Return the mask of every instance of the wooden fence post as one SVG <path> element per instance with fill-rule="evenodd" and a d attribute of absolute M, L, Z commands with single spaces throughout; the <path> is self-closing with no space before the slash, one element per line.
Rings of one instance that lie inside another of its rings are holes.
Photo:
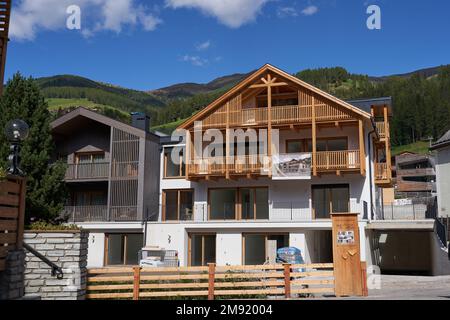
<path fill-rule="evenodd" d="M 208 300 L 214 300 L 214 295 L 215 277 L 215 270 L 216 264 L 214 263 L 208 263 L 209 271 L 208 270 L 209 275 L 208 279 Z"/>
<path fill-rule="evenodd" d="M 364 261 L 362 261 L 361 263 L 361 267 L 362 285 L 362 292 L 363 296 L 368 296 L 367 278 L 367 263 Z"/>
<path fill-rule="evenodd" d="M 16 182 L 20 184 L 19 207 L 18 208 L 17 229 L 17 236 L 16 245 L 17 249 L 21 249 L 23 246 L 24 226 L 25 214 L 25 210 L 26 188 L 26 179 L 24 178 L 18 178 Z"/>
<path fill-rule="evenodd" d="M 133 268 L 134 277 L 133 282 L 133 300 L 139 300 L 140 284 L 140 272 L 141 268 L 138 266 L 134 267 Z"/>
<path fill-rule="evenodd" d="M 290 276 L 291 270 L 291 265 L 289 264 L 284 264 L 284 278 L 285 294 L 285 298 L 290 298 L 291 296 L 291 274 Z"/>

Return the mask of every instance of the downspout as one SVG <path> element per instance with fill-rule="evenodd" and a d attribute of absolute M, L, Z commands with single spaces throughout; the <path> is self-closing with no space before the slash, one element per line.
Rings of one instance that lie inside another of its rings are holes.
<path fill-rule="evenodd" d="M 376 125 L 373 118 L 371 118 L 372 125 L 374 129 L 368 133 L 368 146 L 369 162 L 369 166 L 370 196 L 370 212 L 369 221 L 373 220 L 374 216 L 373 192 L 373 187 L 372 168 L 372 157 L 371 142 L 372 144 L 371 135 L 375 133 L 377 137 L 379 137 L 378 133 L 376 129 Z"/>

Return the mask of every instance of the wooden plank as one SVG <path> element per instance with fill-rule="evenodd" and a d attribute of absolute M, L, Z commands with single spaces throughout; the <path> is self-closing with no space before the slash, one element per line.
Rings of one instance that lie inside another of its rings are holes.
<path fill-rule="evenodd" d="M 18 216 L 19 210 L 18 208 L 10 207 L 5 207 L 0 205 L 0 218 L 17 218 Z"/>
<path fill-rule="evenodd" d="M 216 279 L 233 279 L 240 278 L 244 279 L 249 278 L 284 278 L 284 276 L 283 272 L 276 272 L 258 273 L 254 272 L 256 273 L 238 273 L 220 274 L 216 274 Z"/>
<path fill-rule="evenodd" d="M 312 98 L 312 160 L 313 172 L 313 176 L 317 176 L 317 139 L 316 116 L 315 97 L 313 93 Z"/>
<path fill-rule="evenodd" d="M 291 276 L 294 277 L 310 277 L 308 276 L 315 277 L 333 277 L 334 273 L 333 271 L 319 271 L 317 272 L 295 272 L 291 273 Z"/>
<path fill-rule="evenodd" d="M 104 268 L 98 268 L 88 269 L 88 274 L 107 274 L 122 273 L 120 274 L 127 273 L 131 273 L 133 272 L 133 268 L 131 267 L 108 267 Z M 141 269 L 144 270 L 146 269 Z"/>
<path fill-rule="evenodd" d="M 334 285 L 334 280 L 330 279 L 325 280 L 317 279 L 303 279 L 299 280 L 291 280 L 291 285 Z"/>
<path fill-rule="evenodd" d="M 363 121 L 360 119 L 358 123 L 359 123 L 359 138 L 360 166 L 360 171 L 361 175 L 365 176 L 365 171 L 366 171 L 365 167 L 366 161 L 366 156 L 364 138 L 364 130 Z"/>
<path fill-rule="evenodd" d="M 215 275 L 215 263 L 209 263 L 208 265 L 209 269 L 208 276 L 208 300 L 214 300 L 214 293 Z"/>
<path fill-rule="evenodd" d="M 290 267 L 293 269 L 331 269 L 334 267 L 333 263 L 319 263 L 317 264 L 294 264 Z"/>
<path fill-rule="evenodd" d="M 112 299 L 127 298 L 131 298 L 133 297 L 133 293 L 97 293 L 95 294 L 87 294 L 86 297 L 88 299 Z"/>
<path fill-rule="evenodd" d="M 17 237 L 16 233 L 0 233 L 0 245 L 3 244 L 7 243 L 10 245 L 15 244 L 17 239 L 16 237 Z"/>
<path fill-rule="evenodd" d="M 10 193 L 19 194 L 20 192 L 20 184 L 10 181 L 2 181 L 4 182 L 0 182 L 0 190 L 5 191 L 3 192 Z"/>
<path fill-rule="evenodd" d="M 0 220 L 0 231 L 16 231 L 17 227 L 17 221 L 15 220 Z"/>
<path fill-rule="evenodd" d="M 284 264 L 284 282 L 285 294 L 285 298 L 290 298 L 291 296 L 291 278 L 290 276 L 291 266 L 290 264 L 286 264 L 285 266 Z"/>
<path fill-rule="evenodd" d="M 292 292 L 294 294 L 305 294 L 324 293 L 334 293 L 334 288 L 308 288 L 304 289 L 293 289 Z"/>
<path fill-rule="evenodd" d="M 140 282 L 140 267 L 133 267 L 134 271 L 133 288 L 133 300 L 139 300 Z"/>
<path fill-rule="evenodd" d="M 133 276 L 113 276 L 105 277 L 97 276 L 95 277 L 88 277 L 88 281 L 89 283 L 98 282 L 127 282 L 127 281 L 131 282 L 135 279 L 134 278 Z"/>
<path fill-rule="evenodd" d="M 18 206 L 20 202 L 20 199 L 18 195 L 0 195 L 0 203 L 1 205 L 14 206 Z"/>
<path fill-rule="evenodd" d="M 134 284 L 116 284 L 114 285 L 88 285 L 87 288 L 88 291 L 104 291 L 123 290 L 133 290 L 134 286 Z M 141 285 L 141 289 L 142 287 L 144 285 Z"/>
<path fill-rule="evenodd" d="M 180 291 L 160 292 L 141 292 L 140 296 L 143 298 L 148 297 L 178 297 L 199 296 L 208 296 L 208 291 L 206 290 L 204 291 Z"/>
<path fill-rule="evenodd" d="M 265 270 L 270 269 L 281 270 L 284 268 L 282 264 L 274 264 L 270 265 L 245 265 L 225 266 L 217 266 L 216 269 L 216 273 L 219 272 L 239 271 L 252 270 Z"/>
<path fill-rule="evenodd" d="M 275 294 L 284 295 L 285 291 L 283 287 L 282 289 L 264 289 L 244 290 L 216 290 L 216 296 L 233 295 L 264 295 Z"/>
<path fill-rule="evenodd" d="M 167 280 L 165 281 L 174 280 L 198 280 L 203 279 L 205 280 L 209 278 L 209 274 L 186 274 L 184 275 L 181 274 L 177 275 L 154 275 L 150 276 L 146 275 L 141 275 L 141 280 L 144 281 L 162 281 Z"/>
<path fill-rule="evenodd" d="M 26 180 L 23 178 L 20 182 L 21 187 L 20 191 L 19 202 L 19 206 L 17 222 L 18 222 L 17 229 L 17 235 L 16 240 L 17 238 L 16 244 L 18 249 L 21 249 L 23 244 L 24 225 L 25 221 L 25 215 L 26 193 Z"/>
<path fill-rule="evenodd" d="M 0 246 L 0 258 L 2 258 L 6 257 L 7 254 L 9 249 L 11 249 L 7 246 Z"/>

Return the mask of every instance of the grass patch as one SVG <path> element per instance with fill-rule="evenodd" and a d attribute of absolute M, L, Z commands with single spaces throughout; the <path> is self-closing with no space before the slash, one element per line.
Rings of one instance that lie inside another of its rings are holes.
<path fill-rule="evenodd" d="M 397 155 L 403 152 L 412 152 L 420 154 L 428 154 L 429 152 L 429 142 L 427 141 L 419 141 L 414 143 L 406 145 L 392 147 L 392 155 Z"/>
<path fill-rule="evenodd" d="M 186 119 L 182 119 L 177 121 L 161 125 L 155 126 L 151 128 L 152 130 L 161 132 L 170 135 L 177 127 L 183 123 Z"/>

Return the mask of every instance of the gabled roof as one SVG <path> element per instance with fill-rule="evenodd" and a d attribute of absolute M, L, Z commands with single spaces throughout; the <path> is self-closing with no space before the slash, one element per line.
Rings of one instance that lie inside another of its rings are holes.
<path fill-rule="evenodd" d="M 371 119 L 371 114 L 356 107 L 347 102 L 346 102 L 307 83 L 293 76 L 288 73 L 269 64 L 266 64 L 248 77 L 232 88 L 223 95 L 214 101 L 196 114 L 185 121 L 178 127 L 185 129 L 191 126 L 196 121 L 197 121 L 224 103 L 231 98 L 241 90 L 252 84 L 252 82 L 259 80 L 263 74 L 269 71 L 280 76 L 293 83 L 301 86 L 312 91 L 313 92 L 363 117 L 364 118 Z"/>
<path fill-rule="evenodd" d="M 450 130 L 449 130 L 435 143 L 434 143 L 430 149 L 433 150 L 439 149 L 450 145 Z"/>
<path fill-rule="evenodd" d="M 142 138 L 150 137 L 159 141 L 159 136 L 141 129 L 134 127 L 130 125 L 95 112 L 82 107 L 80 107 L 62 116 L 55 120 L 50 124 L 52 131 L 54 131 L 68 124 L 73 121 L 81 120 L 83 117 L 103 124 L 107 126 L 115 128 L 126 132 Z"/>

